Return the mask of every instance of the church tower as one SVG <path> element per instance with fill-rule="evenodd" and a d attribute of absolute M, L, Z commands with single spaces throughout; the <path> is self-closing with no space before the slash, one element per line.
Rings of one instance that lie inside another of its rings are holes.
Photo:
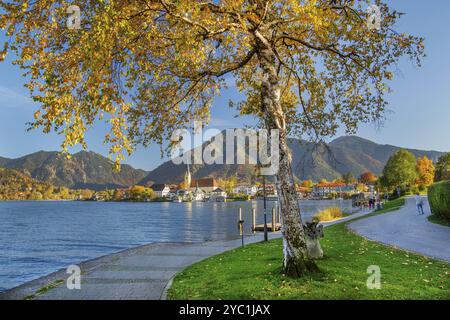
<path fill-rule="evenodd" d="M 184 181 L 185 189 L 188 190 L 190 189 L 192 178 L 191 180 L 191 176 L 189 164 L 188 162 L 187 167 L 187 171 L 185 175 Z"/>

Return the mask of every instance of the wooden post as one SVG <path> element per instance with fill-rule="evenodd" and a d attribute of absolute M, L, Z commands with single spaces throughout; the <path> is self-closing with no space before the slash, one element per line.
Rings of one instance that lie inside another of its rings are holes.
<path fill-rule="evenodd" d="M 240 208 L 238 208 L 238 216 L 239 220 L 238 222 L 240 235 L 242 239 L 242 248 L 244 245 L 244 239 L 243 224 L 244 222 L 242 218 L 242 209 Z"/>
<path fill-rule="evenodd" d="M 267 218 L 267 204 L 266 193 L 266 189 L 265 176 L 263 176 L 263 186 L 264 204 L 264 241 L 268 242 L 268 235 Z"/>
<path fill-rule="evenodd" d="M 243 230 L 242 229 L 242 209 L 240 208 L 238 208 L 238 221 L 239 229 L 239 233 L 242 237 Z"/>
<path fill-rule="evenodd" d="M 281 210 L 279 205 L 278 208 L 278 219 L 281 226 L 282 221 Z"/>
<path fill-rule="evenodd" d="M 276 214 L 275 207 L 273 207 L 272 210 L 272 232 L 275 232 L 276 230 Z"/>
<path fill-rule="evenodd" d="M 254 235 L 256 232 L 256 208 L 252 208 L 252 229 Z"/>
<path fill-rule="evenodd" d="M 281 217 L 280 208 L 277 204 L 276 207 L 277 219 L 277 223 L 281 224 Z"/>

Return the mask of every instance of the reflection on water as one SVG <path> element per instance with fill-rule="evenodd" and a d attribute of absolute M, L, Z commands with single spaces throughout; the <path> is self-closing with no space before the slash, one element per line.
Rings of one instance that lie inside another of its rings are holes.
<path fill-rule="evenodd" d="M 75 202 L 0 202 L 0 291 L 47 274 L 69 265 L 135 246 L 153 242 L 196 242 L 234 238 L 238 236 L 237 219 L 238 207 L 243 209 L 245 233 L 251 234 L 251 208 L 257 208 L 257 223 L 263 223 L 263 201 L 249 201 L 247 202 L 212 203 L 119 203 Z M 308 220 L 319 209 L 331 206 L 340 206 L 348 212 L 351 206 L 350 201 L 300 201 L 303 218 Z M 268 222 L 271 218 L 271 209 L 277 202 L 267 202 Z"/>

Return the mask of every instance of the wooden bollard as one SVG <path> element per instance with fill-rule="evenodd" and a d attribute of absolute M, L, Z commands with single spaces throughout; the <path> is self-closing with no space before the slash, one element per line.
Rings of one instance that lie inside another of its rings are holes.
<path fill-rule="evenodd" d="M 272 232 L 275 232 L 276 230 L 276 214 L 275 207 L 273 207 L 272 210 Z"/>
<path fill-rule="evenodd" d="M 238 217 L 239 221 L 238 222 L 239 230 L 242 241 L 242 247 L 244 247 L 244 235 L 243 224 L 244 222 L 242 216 L 242 209 L 240 208 L 238 208 Z"/>
<path fill-rule="evenodd" d="M 238 208 L 238 221 L 239 229 L 239 233 L 242 237 L 243 232 L 242 225 L 242 209 L 240 208 Z"/>
<path fill-rule="evenodd" d="M 278 221 L 281 225 L 282 221 L 281 210 L 279 206 L 278 208 Z"/>
<path fill-rule="evenodd" d="M 254 235 L 256 232 L 256 208 L 252 208 L 252 229 Z"/>
<path fill-rule="evenodd" d="M 276 208 L 277 216 L 277 223 L 281 224 L 281 215 L 280 208 L 277 204 Z"/>

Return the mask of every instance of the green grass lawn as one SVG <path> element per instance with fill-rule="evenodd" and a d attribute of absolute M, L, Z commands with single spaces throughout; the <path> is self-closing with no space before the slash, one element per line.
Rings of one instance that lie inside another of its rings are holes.
<path fill-rule="evenodd" d="M 250 245 L 209 258 L 188 268 L 176 276 L 168 294 L 169 299 L 450 299 L 450 264 L 430 259 L 369 241 L 347 230 L 344 223 L 325 228 L 325 238 L 320 240 L 326 256 L 317 262 L 321 272 L 299 279 L 291 279 L 282 274 L 281 264 L 282 258 L 282 244 L 281 239 Z M 369 290 L 366 285 L 368 277 L 367 268 L 372 265 L 378 265 L 381 270 L 381 290 Z M 372 215 L 396 210 L 404 203 L 404 199 L 398 199 L 387 204 L 385 209 Z"/>
<path fill-rule="evenodd" d="M 428 215 L 428 220 L 433 223 L 438 224 L 445 226 L 450 227 L 450 221 L 440 217 L 436 215 L 430 215 L 429 217 Z"/>

